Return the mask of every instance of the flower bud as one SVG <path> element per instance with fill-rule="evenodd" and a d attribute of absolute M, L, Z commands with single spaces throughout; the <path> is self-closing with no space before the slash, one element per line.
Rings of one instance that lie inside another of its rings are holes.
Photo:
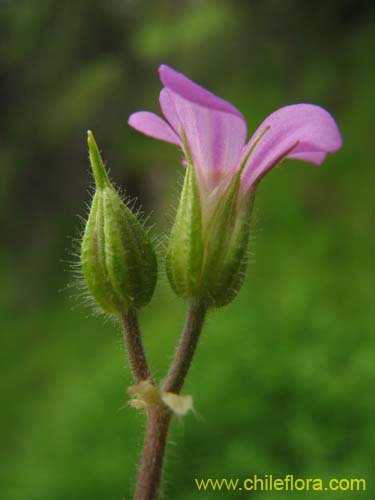
<path fill-rule="evenodd" d="M 172 287 L 176 294 L 187 299 L 203 301 L 207 306 L 220 307 L 232 301 L 241 287 L 245 274 L 247 263 L 247 251 L 249 234 L 250 216 L 253 199 L 253 193 L 243 193 L 240 188 L 240 175 L 236 175 L 222 193 L 208 203 L 203 204 L 192 165 L 188 164 L 187 170 L 174 225 L 171 233 L 167 255 L 167 273 Z"/>
<path fill-rule="evenodd" d="M 88 289 L 96 302 L 105 312 L 118 316 L 131 309 L 137 309 L 147 304 L 153 295 L 157 277 L 157 262 L 155 253 L 149 237 L 140 221 L 124 203 L 109 179 L 93 135 L 89 130 L 88 135 L 89 156 L 97 190 L 94 195 L 81 246 L 81 265 L 84 278 Z"/>

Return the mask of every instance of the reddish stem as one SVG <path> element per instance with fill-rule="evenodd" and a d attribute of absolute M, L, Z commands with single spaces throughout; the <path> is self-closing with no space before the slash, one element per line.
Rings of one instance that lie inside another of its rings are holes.
<path fill-rule="evenodd" d="M 161 477 L 168 432 L 172 414 L 163 404 L 148 409 L 148 414 L 147 429 L 138 481 L 134 498 L 136 500 L 157 500 L 159 494 Z M 198 341 L 203 324 L 206 311 L 206 308 L 199 304 L 192 304 L 188 312 L 180 342 L 177 347 L 173 360 L 163 387 L 163 391 L 170 392 L 179 393 L 182 387 L 190 366 Z"/>
<path fill-rule="evenodd" d="M 148 414 L 147 429 L 143 451 L 142 460 L 139 473 L 137 485 L 134 497 L 135 500 L 157 500 L 159 496 L 160 485 L 165 451 L 168 432 L 171 418 L 171 414 L 168 409 L 163 406 L 158 406 L 153 408 L 149 409 Z"/>
<path fill-rule="evenodd" d="M 123 314 L 124 337 L 127 350 L 132 371 L 135 380 L 138 383 L 144 380 L 151 379 L 151 375 L 145 354 L 142 342 L 138 321 L 137 313 L 133 310 L 129 310 Z"/>

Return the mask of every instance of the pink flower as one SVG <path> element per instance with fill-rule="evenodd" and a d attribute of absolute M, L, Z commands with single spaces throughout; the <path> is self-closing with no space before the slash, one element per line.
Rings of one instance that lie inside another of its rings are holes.
<path fill-rule="evenodd" d="M 166 65 L 161 65 L 159 69 L 160 78 L 164 86 L 160 93 L 160 105 L 166 120 L 150 112 L 144 111 L 136 112 L 129 117 L 129 125 L 144 134 L 177 145 L 182 148 L 187 162 L 192 162 L 201 192 L 208 195 L 214 192 L 221 191 L 220 187 L 225 187 L 237 172 L 241 171 L 241 189 L 247 192 L 273 167 L 285 158 L 296 159 L 319 165 L 323 162 L 327 155 L 341 149 L 342 139 L 336 123 L 332 116 L 320 106 L 309 104 L 288 105 L 275 111 L 264 120 L 246 144 L 247 129 L 244 117 L 234 106 L 213 94 Z"/>

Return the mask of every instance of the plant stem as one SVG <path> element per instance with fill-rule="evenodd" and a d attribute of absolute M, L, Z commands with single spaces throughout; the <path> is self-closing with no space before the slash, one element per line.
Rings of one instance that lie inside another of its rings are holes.
<path fill-rule="evenodd" d="M 183 385 L 194 355 L 200 335 L 205 317 L 206 311 L 206 307 L 199 303 L 193 303 L 190 307 L 188 311 L 182 335 L 178 345 L 170 368 L 168 374 L 164 383 L 163 390 L 167 392 L 179 393 Z"/>
<path fill-rule="evenodd" d="M 157 500 L 159 496 L 160 483 L 167 438 L 171 416 L 170 411 L 162 405 L 148 409 L 147 428 L 141 464 L 134 499 L 137 500 Z"/>
<path fill-rule="evenodd" d="M 129 310 L 123 314 L 122 318 L 123 322 L 125 342 L 134 379 L 138 383 L 144 380 L 151 379 L 151 375 L 143 347 L 138 321 L 137 313 L 133 310 Z"/>
<path fill-rule="evenodd" d="M 138 481 L 134 498 L 136 500 L 158 500 L 162 470 L 168 432 L 172 415 L 169 409 L 161 404 L 148 410 L 148 416 L 146 436 Z M 189 308 L 181 338 L 177 348 L 163 387 L 163 392 L 172 392 L 178 394 L 182 387 L 190 366 L 198 341 L 203 324 L 206 311 L 205 307 L 198 303 L 194 303 Z"/>

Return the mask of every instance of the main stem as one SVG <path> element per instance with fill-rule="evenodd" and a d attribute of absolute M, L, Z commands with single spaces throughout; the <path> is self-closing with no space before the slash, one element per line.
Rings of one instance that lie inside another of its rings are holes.
<path fill-rule="evenodd" d="M 161 476 L 168 432 L 172 414 L 163 404 L 150 408 L 148 411 L 147 429 L 139 475 L 134 500 L 157 500 L 159 495 Z M 194 303 L 189 308 L 181 338 L 176 350 L 172 363 L 163 386 L 163 391 L 168 392 L 179 393 L 182 387 L 190 366 L 198 341 L 205 317 L 206 308 L 198 303 Z"/>
<path fill-rule="evenodd" d="M 149 409 L 147 416 L 147 427 L 146 434 L 136 489 L 134 496 L 134 500 L 157 500 L 159 496 L 160 483 L 162 474 L 162 469 L 169 427 L 172 414 L 165 406 L 159 405 Z"/>

